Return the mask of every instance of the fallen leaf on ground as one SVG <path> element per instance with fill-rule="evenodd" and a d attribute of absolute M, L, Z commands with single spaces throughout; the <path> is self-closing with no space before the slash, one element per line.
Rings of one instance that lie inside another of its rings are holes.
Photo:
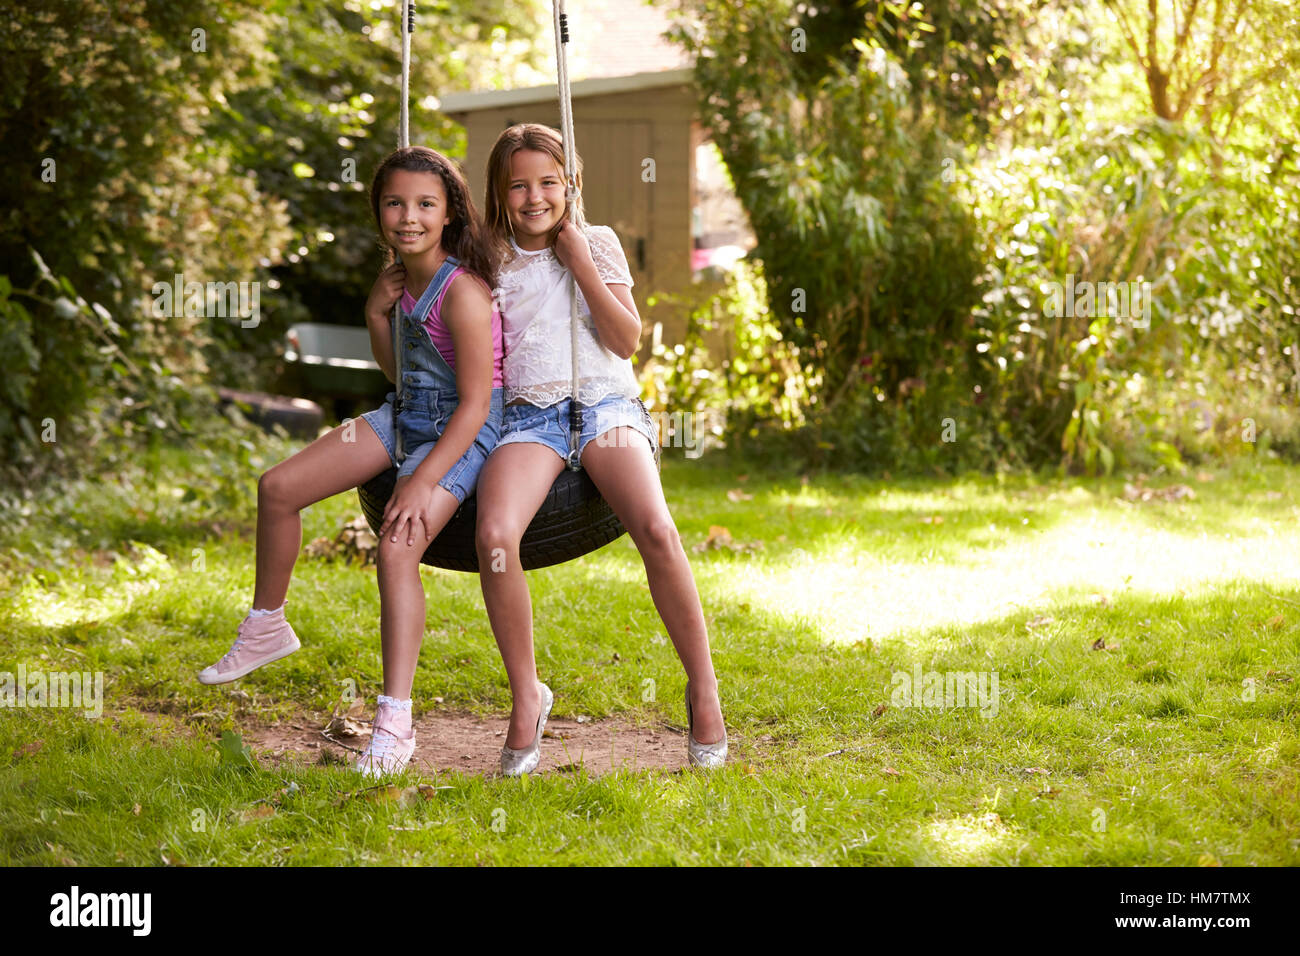
<path fill-rule="evenodd" d="M 701 544 L 696 546 L 696 550 L 702 550 L 713 547 L 721 547 L 730 545 L 732 540 L 729 530 L 724 526 L 710 525 L 706 539 Z"/>
<path fill-rule="evenodd" d="M 132 814 L 138 816 L 142 813 L 142 808 L 140 804 L 135 803 L 132 808 Z"/>
<path fill-rule="evenodd" d="M 275 808 L 269 804 L 263 803 L 244 811 L 240 815 L 240 821 L 246 823 L 258 819 L 266 818 L 275 814 Z"/>
<path fill-rule="evenodd" d="M 726 492 L 727 499 L 732 502 L 737 502 L 751 500 L 753 499 L 753 495 L 745 492 L 740 489 L 731 489 Z"/>
<path fill-rule="evenodd" d="M 243 743 L 240 735 L 228 730 L 223 732 L 218 746 L 222 767 L 232 767 L 245 770 L 254 770 L 259 767 L 254 760 L 250 749 Z"/>
<path fill-rule="evenodd" d="M 18 748 L 13 751 L 13 757 L 17 759 L 25 756 L 29 756 L 33 755 L 41 750 L 43 746 L 43 740 L 35 740 Z"/>
<path fill-rule="evenodd" d="M 324 731 L 331 736 L 342 738 L 358 738 L 370 734 L 371 729 L 360 722 L 346 715 L 333 716 Z"/>
<path fill-rule="evenodd" d="M 317 558 L 324 558 L 328 559 L 333 557 L 334 550 L 333 543 L 328 537 L 321 536 L 314 539 L 305 546 L 305 553 L 308 557 Z"/>
<path fill-rule="evenodd" d="M 316 538 L 306 547 L 308 556 L 331 560 L 340 559 L 350 562 L 357 562 L 364 566 L 376 563 L 378 547 L 378 541 L 364 517 L 357 517 L 343 525 L 333 540 L 324 537 Z"/>
<path fill-rule="evenodd" d="M 341 703 L 336 706 L 330 720 L 324 730 L 327 735 L 342 738 L 358 738 L 371 734 L 371 728 L 364 723 L 363 716 L 365 698 L 357 697 L 353 701 Z M 345 711 L 343 703 L 348 704 Z"/>
<path fill-rule="evenodd" d="M 899 771 L 891 766 L 886 766 L 883 771 L 886 774 L 893 776 L 900 777 L 903 775 L 901 771 Z"/>
<path fill-rule="evenodd" d="M 1049 624 L 1054 622 L 1054 618 L 1046 615 L 1039 615 L 1026 623 L 1026 629 L 1032 629 Z"/>
<path fill-rule="evenodd" d="M 66 855 L 66 848 L 46 841 L 46 845 L 50 852 L 56 856 L 56 861 L 59 865 L 72 867 L 79 866 L 77 862 Z"/>
<path fill-rule="evenodd" d="M 872 713 L 872 717 L 878 717 L 887 711 L 888 707 L 887 705 L 882 703 L 875 708 Z"/>
<path fill-rule="evenodd" d="M 403 793 L 403 789 L 393 784 L 388 784 L 360 791 L 358 795 L 373 802 L 381 802 L 400 799 Z"/>
<path fill-rule="evenodd" d="M 692 550 L 698 553 L 708 550 L 720 550 L 724 549 L 736 552 L 749 552 L 764 549 L 761 541 L 743 543 L 734 541 L 728 529 L 724 526 L 711 525 L 705 540 L 693 546 Z"/>
<path fill-rule="evenodd" d="M 165 844 L 160 849 L 160 859 L 165 866 L 172 867 L 187 867 L 190 865 L 182 859 L 174 850 L 170 850 Z"/>
<path fill-rule="evenodd" d="M 1125 483 L 1123 495 L 1125 500 L 1144 502 L 1154 500 L 1175 501 L 1183 499 L 1195 499 L 1195 492 L 1189 486 L 1182 484 L 1156 489 Z"/>

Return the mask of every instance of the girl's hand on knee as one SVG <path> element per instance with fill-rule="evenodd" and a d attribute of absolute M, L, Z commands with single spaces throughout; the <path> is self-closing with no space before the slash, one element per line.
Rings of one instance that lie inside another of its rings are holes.
<path fill-rule="evenodd" d="M 432 508 L 433 488 L 420 482 L 411 481 L 411 476 L 402 476 L 397 481 L 394 492 L 387 503 L 378 537 L 382 539 L 389 534 L 395 543 L 405 531 L 408 546 L 415 544 L 416 522 L 423 530 L 423 537 L 426 542 L 431 541 L 434 536 L 429 515 Z"/>

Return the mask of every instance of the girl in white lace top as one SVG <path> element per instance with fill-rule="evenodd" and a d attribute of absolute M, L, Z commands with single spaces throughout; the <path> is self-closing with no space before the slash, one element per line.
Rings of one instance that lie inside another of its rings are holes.
<path fill-rule="evenodd" d="M 508 264 L 501 271 L 497 293 L 503 317 L 505 403 L 522 401 L 544 408 L 570 397 L 572 386 L 569 274 L 550 245 L 537 250 L 522 249 L 511 236 Z M 579 334 L 580 404 L 591 407 L 610 395 L 634 400 L 640 392 L 630 363 L 601 344 L 585 296 L 578 288 Z M 630 288 L 633 283 L 618 237 L 608 226 L 589 226 L 586 236 L 600 281 Z"/>
<path fill-rule="evenodd" d="M 569 222 L 562 141 L 555 129 L 535 124 L 520 124 L 503 131 L 493 148 L 487 168 L 486 227 L 503 259 L 497 288 L 505 352 L 503 367 L 506 406 L 499 441 L 479 476 L 477 544 L 485 604 L 506 667 L 514 702 L 501 762 L 505 774 L 527 773 L 538 765 L 541 734 L 553 700 L 551 690 L 536 679 L 530 595 L 519 559 L 520 540 L 569 456 L 572 381 L 569 276 L 572 271 L 580 317 L 578 401 L 584 412 L 579 448 L 581 464 L 628 531 L 645 564 L 651 595 L 687 673 L 688 760 L 693 766 L 720 767 L 726 756 L 726 737 L 702 607 L 688 561 L 664 497 L 654 454 L 658 436 L 641 401 L 630 361 L 639 344 L 642 324 L 630 291 L 633 281 L 618 236 L 607 226 L 587 226 L 581 215 L 581 162 L 576 180 L 579 228 Z"/>

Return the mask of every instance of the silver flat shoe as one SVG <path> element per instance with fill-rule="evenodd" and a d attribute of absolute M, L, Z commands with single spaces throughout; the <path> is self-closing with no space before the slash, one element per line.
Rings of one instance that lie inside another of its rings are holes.
<path fill-rule="evenodd" d="M 530 773 L 535 770 L 540 760 L 540 742 L 554 701 L 553 692 L 543 683 L 537 682 L 541 693 L 541 707 L 537 724 L 536 736 L 531 746 L 523 749 L 514 749 L 503 745 L 501 752 L 501 770 L 503 775 L 512 777 Z"/>
<path fill-rule="evenodd" d="M 688 722 L 688 765 L 709 769 L 720 768 L 724 766 L 728 750 L 728 745 L 725 729 L 723 740 L 709 744 L 698 743 L 693 736 L 693 715 L 689 695 L 689 680 L 685 692 L 685 703 Z"/>

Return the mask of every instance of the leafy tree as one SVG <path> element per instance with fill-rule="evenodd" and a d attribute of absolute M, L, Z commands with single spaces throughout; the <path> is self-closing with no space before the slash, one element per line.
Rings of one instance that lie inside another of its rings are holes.
<path fill-rule="evenodd" d="M 357 320 L 374 272 L 374 231 L 364 193 L 370 169 L 396 144 L 399 56 L 395 0 L 199 0 L 181 5 L 160 0 L 63 0 L 25 5 L 6 1 L 0 9 L 0 139 L 7 167 L 23 178 L 0 201 L 0 254 L 6 276 L 0 287 L 0 338 L 15 367 L 0 379 L 0 454 L 19 474 L 105 432 L 159 434 L 187 428 L 187 407 L 202 407 L 206 383 L 265 385 L 289 321 L 306 316 Z M 462 134 L 435 110 L 437 92 L 497 83 L 537 55 L 531 38 L 543 22 L 537 3 L 489 2 L 423 4 L 414 41 L 412 139 L 455 154 L 463 151 Z M 156 309 L 155 282 L 169 285 L 179 273 L 185 282 L 258 283 L 261 318 Z M 37 427 L 48 419 L 56 423 L 57 442 L 40 442 Z M 345 160 L 355 162 L 355 176 L 343 176 Z"/>
<path fill-rule="evenodd" d="M 284 207 L 261 197 L 254 177 L 232 168 L 222 144 L 201 140 L 211 101 L 265 78 L 264 15 L 254 4 L 198 1 L 184 6 L 152 0 L 57 0 L 42 4 L 7 4 L 0 30 L 0 135 L 7 167 L 22 179 L 5 193 L 0 221 L 0 256 L 10 277 L 2 317 L 8 343 L 27 359 L 22 375 L 8 376 L 0 394 L 0 445 L 7 460 L 18 463 L 31 454 L 32 421 L 54 421 L 59 440 L 44 450 L 55 456 L 101 426 L 104 412 L 120 416 L 124 427 L 163 427 L 185 397 L 187 381 L 203 371 L 204 321 L 194 315 L 155 315 L 149 293 L 155 278 L 170 280 L 175 272 L 251 271 L 258 256 L 288 237 Z M 115 399 L 92 410 L 92 398 L 111 394 Z"/>
<path fill-rule="evenodd" d="M 711 1 L 691 4 L 673 34 L 696 55 L 696 74 L 704 118 L 718 142 L 759 242 L 754 254 L 763 260 L 773 315 L 819 379 L 823 415 L 835 416 L 876 396 L 890 397 L 960 360 L 960 342 L 974 296 L 973 222 L 943 178 L 948 143 L 931 115 L 916 109 L 906 71 L 878 42 L 854 37 L 852 62 L 835 59 L 839 38 L 832 34 L 813 69 L 802 67 L 801 39 L 812 49 L 825 37 L 812 31 L 799 35 L 800 16 L 791 2 L 753 6 Z"/>
<path fill-rule="evenodd" d="M 1293 4 L 1268 0 L 1162 0 L 1103 0 L 1104 5 L 1118 24 L 1125 43 L 1142 70 L 1152 112 L 1161 119 L 1177 122 L 1196 110 L 1205 129 L 1219 143 L 1228 140 L 1243 112 L 1259 97 L 1295 86 L 1284 82 L 1300 68 L 1300 45 L 1296 41 L 1300 26 Z"/>

